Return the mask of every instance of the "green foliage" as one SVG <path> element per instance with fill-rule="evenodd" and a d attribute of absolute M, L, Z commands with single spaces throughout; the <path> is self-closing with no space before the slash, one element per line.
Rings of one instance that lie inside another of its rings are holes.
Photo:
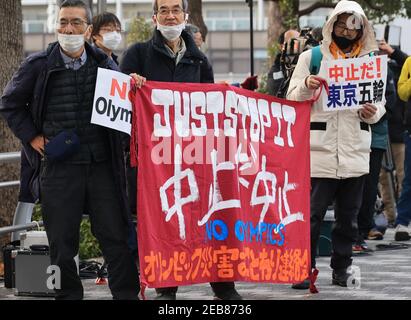
<path fill-rule="evenodd" d="M 268 70 L 270 69 L 271 64 L 269 64 L 269 61 L 266 61 L 261 67 L 261 69 L 258 75 L 258 89 L 255 91 L 257 92 L 265 94 L 268 94 L 267 83 L 268 74 Z"/>
<path fill-rule="evenodd" d="M 369 20 L 381 23 L 385 23 L 390 21 L 397 17 L 402 17 L 407 18 L 411 17 L 411 0 L 403 0 L 399 1 L 387 0 L 357 0 L 358 2 L 363 8 Z M 370 4 L 373 6 L 371 8 Z"/>
<path fill-rule="evenodd" d="M 275 42 L 268 46 L 267 48 L 268 54 L 270 61 L 274 61 L 274 60 L 277 55 L 281 50 L 281 46 L 276 40 Z"/>
<path fill-rule="evenodd" d="M 89 219 L 83 219 L 80 226 L 80 233 L 79 256 L 82 261 L 83 260 L 94 258 L 102 256 L 102 253 L 99 246 L 97 239 L 92 235 L 91 231 L 91 227 Z M 41 205 L 37 204 L 34 208 L 32 217 L 32 221 L 41 221 L 42 219 L 41 209 Z"/>
<path fill-rule="evenodd" d="M 267 79 L 268 75 L 266 71 L 258 76 L 258 82 L 259 88 L 258 86 L 257 92 L 261 93 L 266 94 L 268 93 L 267 86 Z"/>
<path fill-rule="evenodd" d="M 34 207 L 32 217 L 32 221 L 38 221 L 36 222 L 42 221 L 41 206 L 40 204 L 36 204 Z"/>
<path fill-rule="evenodd" d="M 365 12 L 368 19 L 377 23 L 387 23 L 397 17 L 411 18 L 411 0 L 355 0 L 361 5 Z M 296 28 L 298 25 L 298 21 L 300 4 L 301 0 L 275 0 L 279 2 L 280 8 L 283 18 L 283 25 L 284 29 Z M 317 0 L 316 2 L 326 5 L 335 4 L 339 2 L 339 0 Z"/>
<path fill-rule="evenodd" d="M 88 259 L 102 256 L 101 250 L 96 238 L 92 235 L 90 221 L 87 219 L 83 219 L 81 223 L 80 230 L 80 239 L 79 256 L 82 261 Z"/>
<path fill-rule="evenodd" d="M 293 28 L 296 28 L 298 25 L 298 9 L 299 3 L 293 0 L 280 0 L 279 2 L 282 15 L 283 19 L 283 26 L 285 30 Z"/>
<path fill-rule="evenodd" d="M 130 44 L 138 42 L 144 42 L 149 40 L 152 36 L 154 28 L 153 27 L 151 23 L 147 22 L 147 21 L 143 16 L 139 16 L 134 18 L 131 24 L 129 32 L 127 36 L 127 43 Z"/>

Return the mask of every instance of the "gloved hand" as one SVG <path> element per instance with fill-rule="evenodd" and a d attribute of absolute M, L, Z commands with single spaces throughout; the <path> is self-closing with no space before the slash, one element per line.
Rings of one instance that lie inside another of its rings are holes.
<path fill-rule="evenodd" d="M 254 91 L 254 90 L 258 89 L 258 77 L 256 74 L 255 76 L 251 76 L 245 79 L 245 80 L 241 85 L 242 88 Z"/>

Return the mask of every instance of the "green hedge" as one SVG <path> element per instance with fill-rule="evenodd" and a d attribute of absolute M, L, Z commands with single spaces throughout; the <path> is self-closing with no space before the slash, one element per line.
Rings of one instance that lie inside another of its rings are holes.
<path fill-rule="evenodd" d="M 91 227 L 89 219 L 83 219 L 80 226 L 80 233 L 79 256 L 82 261 L 83 260 L 90 259 L 102 256 L 101 250 L 96 238 L 93 235 L 91 231 Z M 32 221 L 42 221 L 41 209 L 41 205 L 36 205 L 33 212 Z"/>
<path fill-rule="evenodd" d="M 103 256 L 96 238 L 93 235 L 91 231 L 91 227 L 89 219 L 83 219 L 80 226 L 80 237 L 79 256 L 81 260 L 84 260 Z"/>

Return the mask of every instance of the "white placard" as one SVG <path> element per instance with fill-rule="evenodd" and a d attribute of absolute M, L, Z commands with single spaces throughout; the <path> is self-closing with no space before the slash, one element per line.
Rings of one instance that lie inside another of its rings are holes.
<path fill-rule="evenodd" d="M 322 94 L 322 100 L 324 111 L 332 111 L 358 109 L 367 102 L 371 103 L 384 102 L 385 98 L 387 75 L 387 55 L 379 56 L 367 56 L 359 58 L 350 59 L 328 60 L 323 60 L 321 65 L 322 73 L 325 77 L 329 86 L 329 94 Z"/>
<path fill-rule="evenodd" d="M 129 134 L 131 133 L 132 109 L 132 105 L 129 99 L 130 83 L 131 76 L 115 71 L 106 69 L 98 68 L 96 86 L 95 90 L 91 123 L 117 130 Z"/>

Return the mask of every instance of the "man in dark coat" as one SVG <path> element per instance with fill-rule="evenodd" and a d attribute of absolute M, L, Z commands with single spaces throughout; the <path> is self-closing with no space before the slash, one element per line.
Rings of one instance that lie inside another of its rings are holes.
<path fill-rule="evenodd" d="M 85 43 L 85 39 L 89 34 L 91 19 L 91 11 L 81 0 L 67 0 L 62 5 L 58 15 L 57 30 L 58 42 L 50 44 L 46 51 L 29 56 L 20 67 L 6 87 L 1 99 L 0 112 L 13 132 L 21 141 L 29 162 L 33 170 L 33 177 L 29 180 L 34 199 L 40 199 L 43 218 L 50 246 L 51 264 L 59 267 L 61 276 L 55 283 L 56 299 L 83 299 L 83 289 L 74 259 L 79 249 L 79 230 L 83 213 L 89 213 L 93 233 L 99 241 L 108 269 L 110 288 L 114 299 L 138 299 L 139 283 L 137 270 L 127 246 L 127 228 L 128 208 L 125 190 L 124 161 L 120 134 L 90 123 L 98 67 L 117 70 L 115 63 L 104 54 Z M 65 145 L 72 145 L 77 136 L 80 142 L 67 156 L 52 160 L 54 152 L 63 150 Z M 52 149 L 63 135 L 67 135 L 74 139 L 64 139 Z"/>
<path fill-rule="evenodd" d="M 137 43 L 133 45 L 126 51 L 120 64 L 120 68 L 123 73 L 130 74 L 134 73 L 141 77 L 154 81 L 177 82 L 210 83 L 214 82 L 213 70 L 206 57 L 197 47 L 191 35 L 184 30 L 187 17 L 187 13 L 188 4 L 186 0 L 158 0 L 153 2 L 153 21 L 157 26 L 152 39 L 144 43 Z M 230 300 L 242 299 L 235 289 L 233 282 L 216 282 L 211 284 L 212 288 L 217 299 Z M 160 288 L 156 290 L 158 294 L 157 299 L 168 300 L 176 300 L 177 287 L 170 288 Z"/>
<path fill-rule="evenodd" d="M 389 113 L 388 123 L 389 137 L 391 149 L 391 155 L 395 165 L 396 178 L 392 183 L 395 189 L 391 191 L 389 179 L 392 179 L 386 169 L 381 169 L 380 179 L 382 199 L 384 204 L 384 213 L 390 225 L 394 227 L 396 216 L 396 205 L 395 201 L 401 193 L 402 183 L 404 176 L 404 168 L 405 150 L 404 135 L 406 131 L 406 121 L 405 117 L 407 108 L 407 103 L 403 101 L 397 96 L 394 105 L 389 106 Z M 379 48 L 381 52 L 388 55 L 390 59 L 388 66 L 393 74 L 396 88 L 400 76 L 401 70 L 408 56 L 398 48 L 393 48 L 383 40 L 379 42 Z"/>
<path fill-rule="evenodd" d="M 281 47 L 281 51 L 276 55 L 274 62 L 269 71 L 267 77 L 267 86 L 268 94 L 275 96 L 278 96 L 282 87 L 287 79 L 285 79 L 286 75 L 282 65 L 282 57 L 285 44 L 291 39 L 299 37 L 299 31 L 291 29 L 290 30 L 283 32 L 278 39 L 278 43 Z"/>

